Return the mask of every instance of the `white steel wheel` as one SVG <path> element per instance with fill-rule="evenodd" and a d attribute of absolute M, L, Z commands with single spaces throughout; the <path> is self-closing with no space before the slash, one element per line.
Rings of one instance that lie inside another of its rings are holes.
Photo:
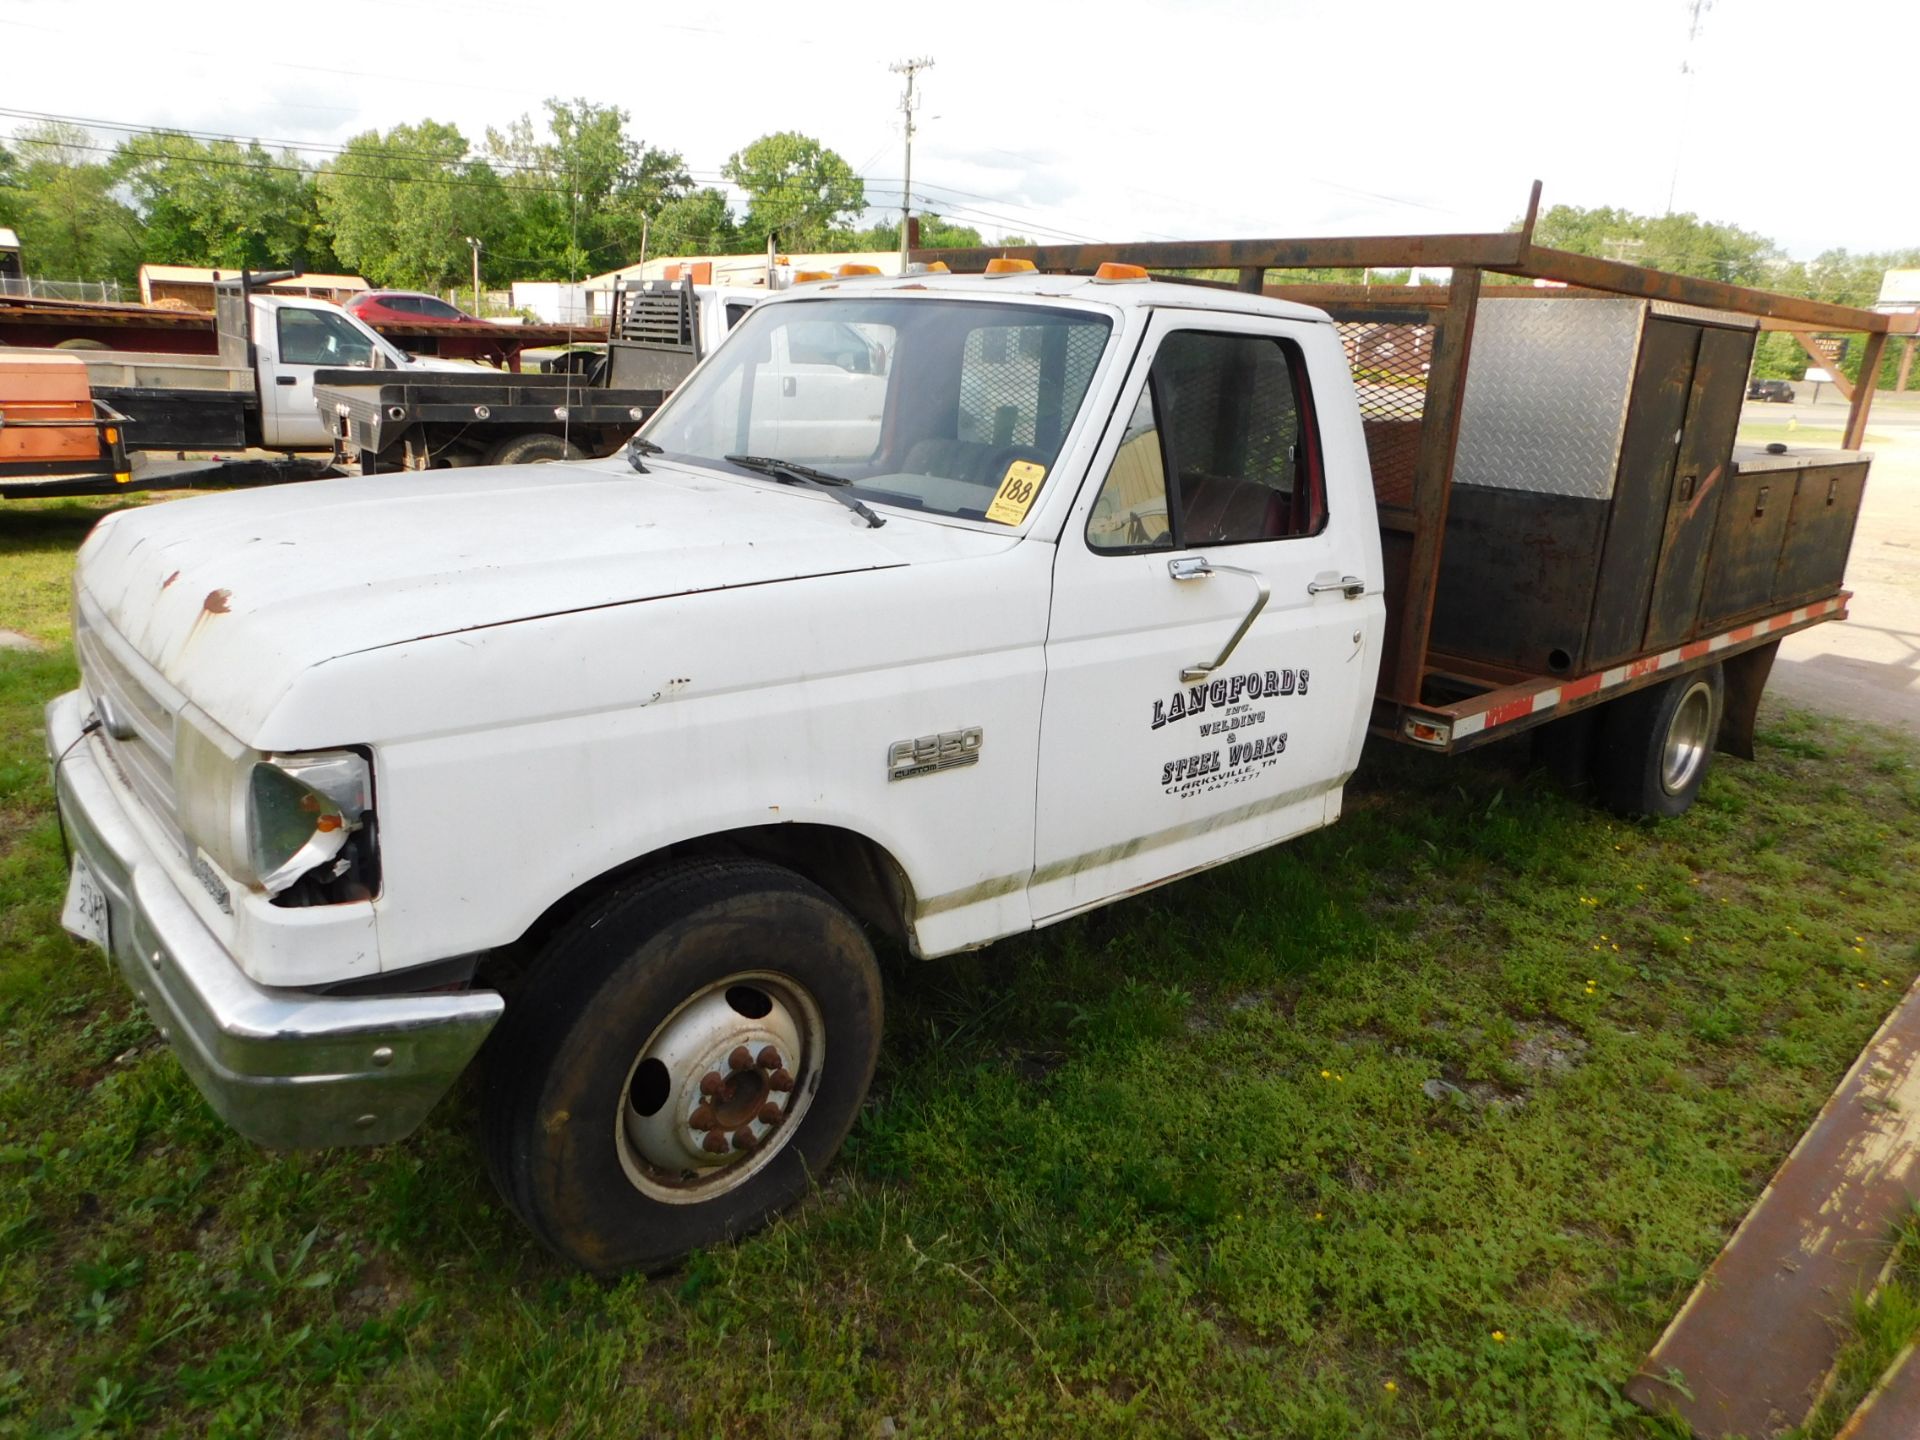
<path fill-rule="evenodd" d="M 626 1079 L 618 1109 L 616 1144 L 623 1169 L 641 1192 L 669 1203 L 699 1203 L 747 1181 L 778 1154 L 798 1128 L 813 1097 L 825 1058 L 825 1031 L 818 1005 L 802 986 L 785 976 L 758 971 L 729 976 L 703 988 L 674 1011 L 647 1040 Z"/>
<path fill-rule="evenodd" d="M 694 1249 L 726 1243 L 752 1232 L 814 1187 L 854 1122 L 875 1068 L 882 1030 L 881 980 L 869 941 L 854 918 L 817 885 L 773 863 L 730 857 L 686 859 L 634 879 L 572 915 L 541 947 L 488 1044 L 482 1117 L 489 1164 L 502 1196 L 542 1242 L 576 1265 L 604 1275 L 669 1266 Z"/>

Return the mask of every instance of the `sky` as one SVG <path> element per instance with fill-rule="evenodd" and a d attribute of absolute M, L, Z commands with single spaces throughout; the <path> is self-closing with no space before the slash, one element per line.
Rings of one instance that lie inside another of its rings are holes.
<path fill-rule="evenodd" d="M 903 175 L 899 61 L 927 56 L 913 157 L 914 201 L 997 236 L 1014 231 L 1042 242 L 1498 230 L 1520 217 L 1533 179 L 1545 182 L 1544 203 L 1686 211 L 1766 235 L 1800 259 L 1837 246 L 1857 251 L 1920 245 L 1920 148 L 1896 77 L 1920 59 L 1920 2 L 1906 0 L 1614 0 L 1606 6 L 1386 0 L 1337 7 L 1317 0 L 983 4 L 531 4 L 518 0 L 329 0 L 327 6 L 113 0 L 0 0 L 0 109 L 321 144 L 431 115 L 476 139 L 558 94 L 624 107 L 634 137 L 682 154 L 697 182 L 718 183 L 725 158 L 766 131 L 797 128 L 837 150 L 865 179 L 870 202 L 898 212 Z M 1887 78 L 1877 90 L 1847 77 L 1877 66 Z M 0 113 L 0 134 L 23 122 Z"/>

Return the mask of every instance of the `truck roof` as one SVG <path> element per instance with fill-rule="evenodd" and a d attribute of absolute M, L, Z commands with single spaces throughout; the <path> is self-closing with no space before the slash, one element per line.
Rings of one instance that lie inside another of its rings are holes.
<path fill-rule="evenodd" d="M 803 283 L 765 298 L 771 299 L 838 294 L 887 294 L 905 292 L 993 297 L 1071 298 L 1119 307 L 1189 308 L 1330 323 L 1328 313 L 1315 307 L 1209 285 L 1184 284 L 1162 280 L 1101 281 L 1089 276 L 1034 273 L 995 275 L 926 273 L 903 276 L 861 276 Z"/>

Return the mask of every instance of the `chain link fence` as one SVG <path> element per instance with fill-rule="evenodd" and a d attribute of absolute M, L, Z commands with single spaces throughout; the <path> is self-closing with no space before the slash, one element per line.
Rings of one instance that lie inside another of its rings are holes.
<path fill-rule="evenodd" d="M 113 281 L 72 281 L 52 280 L 29 276 L 0 276 L 0 296 L 112 303 L 138 303 L 138 289 Z"/>

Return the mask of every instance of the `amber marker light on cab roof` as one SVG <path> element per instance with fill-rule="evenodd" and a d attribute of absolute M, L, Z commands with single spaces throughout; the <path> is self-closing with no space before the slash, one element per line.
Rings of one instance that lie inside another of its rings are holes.
<path fill-rule="evenodd" d="M 1007 257 L 996 257 L 988 260 L 984 273 L 989 276 L 1037 272 L 1037 266 L 1030 260 Z"/>
<path fill-rule="evenodd" d="M 879 275 L 883 272 L 879 267 L 871 264 L 845 263 L 838 268 L 837 274 L 842 278 L 850 277 Z"/>
<path fill-rule="evenodd" d="M 1117 262 L 1104 262 L 1098 267 L 1093 278 L 1098 282 L 1112 283 L 1145 281 L 1150 278 L 1149 273 L 1143 266 Z"/>
<path fill-rule="evenodd" d="M 791 280 L 792 284 L 808 283 L 833 278 L 831 272 L 824 270 L 801 270 L 794 273 Z"/>

